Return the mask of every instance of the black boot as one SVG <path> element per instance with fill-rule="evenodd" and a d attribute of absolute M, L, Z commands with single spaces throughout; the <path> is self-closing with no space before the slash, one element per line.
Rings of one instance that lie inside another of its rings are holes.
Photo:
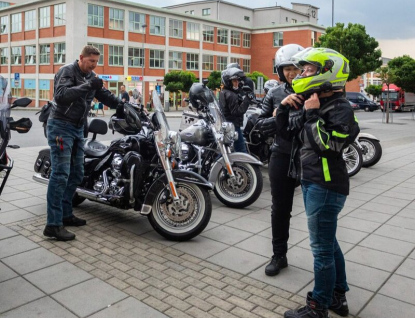
<path fill-rule="evenodd" d="M 74 226 L 79 227 L 77 226 L 82 226 L 86 225 L 86 220 L 82 219 L 79 218 L 73 215 L 72 216 L 67 218 L 63 218 L 63 225 L 66 226 Z"/>
<path fill-rule="evenodd" d="M 330 307 L 328 308 L 337 314 L 343 317 L 347 317 L 349 313 L 349 310 L 347 300 L 344 292 L 334 290 L 333 293 L 332 303 Z"/>
<path fill-rule="evenodd" d="M 272 258 L 270 263 L 266 266 L 265 270 L 265 274 L 268 276 L 274 276 L 278 274 L 279 274 L 280 270 L 287 267 L 288 265 L 287 261 L 287 257 L 285 255 L 283 256 L 278 256 L 274 255 Z"/>
<path fill-rule="evenodd" d="M 329 310 L 325 309 L 314 300 L 312 298 L 312 292 L 308 292 L 307 297 L 306 304 L 307 305 L 296 310 L 290 310 L 284 313 L 284 318 L 329 318 L 328 311 Z"/>
<path fill-rule="evenodd" d="M 67 241 L 75 239 L 75 234 L 66 230 L 63 226 L 49 226 L 47 225 L 44 230 L 43 235 L 44 233 L 44 236 L 55 238 L 59 241 Z"/>

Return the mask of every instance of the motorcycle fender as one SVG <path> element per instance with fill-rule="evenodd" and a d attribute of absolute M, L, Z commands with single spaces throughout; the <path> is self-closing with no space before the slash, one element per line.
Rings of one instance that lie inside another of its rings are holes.
<path fill-rule="evenodd" d="M 237 162 L 245 163 L 249 163 L 254 165 L 263 166 L 262 162 L 257 159 L 254 157 L 246 153 L 239 152 L 229 153 L 228 156 L 231 164 Z M 208 181 L 214 183 L 215 183 L 221 169 L 225 167 L 225 165 L 223 157 L 220 157 L 214 164 L 209 175 Z"/>
<path fill-rule="evenodd" d="M 380 140 L 373 135 L 366 133 L 359 133 L 358 135 L 358 139 L 360 139 L 362 137 L 369 139 L 375 140 L 380 142 Z"/>

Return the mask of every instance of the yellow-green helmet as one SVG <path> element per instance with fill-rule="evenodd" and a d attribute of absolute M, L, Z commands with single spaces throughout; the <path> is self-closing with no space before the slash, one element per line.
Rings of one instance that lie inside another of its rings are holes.
<path fill-rule="evenodd" d="M 291 58 L 294 64 L 301 69 L 307 64 L 312 64 L 318 67 L 316 74 L 304 77 L 300 75 L 295 78 L 292 82 L 292 87 L 295 93 L 300 94 L 311 94 L 317 92 L 341 89 L 345 86 L 349 75 L 349 61 L 341 54 L 334 50 L 327 48 L 312 48 L 310 47 L 296 54 Z"/>

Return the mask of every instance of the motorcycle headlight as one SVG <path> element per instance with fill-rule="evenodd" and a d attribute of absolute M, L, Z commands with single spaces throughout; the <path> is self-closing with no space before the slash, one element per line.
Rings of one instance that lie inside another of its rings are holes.
<path fill-rule="evenodd" d="M 223 134 L 223 140 L 224 144 L 230 144 L 234 142 L 235 138 L 235 127 L 233 123 L 229 122 L 226 122 L 222 123 L 221 131 Z"/>

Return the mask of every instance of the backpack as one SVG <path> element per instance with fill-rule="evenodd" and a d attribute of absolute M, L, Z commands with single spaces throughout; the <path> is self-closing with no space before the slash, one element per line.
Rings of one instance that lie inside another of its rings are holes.
<path fill-rule="evenodd" d="M 48 101 L 47 104 L 44 105 L 40 111 L 36 113 L 36 115 L 39 114 L 39 121 L 45 124 L 46 123 L 48 119 L 53 106 L 54 106 L 54 103 L 50 101 Z"/>

